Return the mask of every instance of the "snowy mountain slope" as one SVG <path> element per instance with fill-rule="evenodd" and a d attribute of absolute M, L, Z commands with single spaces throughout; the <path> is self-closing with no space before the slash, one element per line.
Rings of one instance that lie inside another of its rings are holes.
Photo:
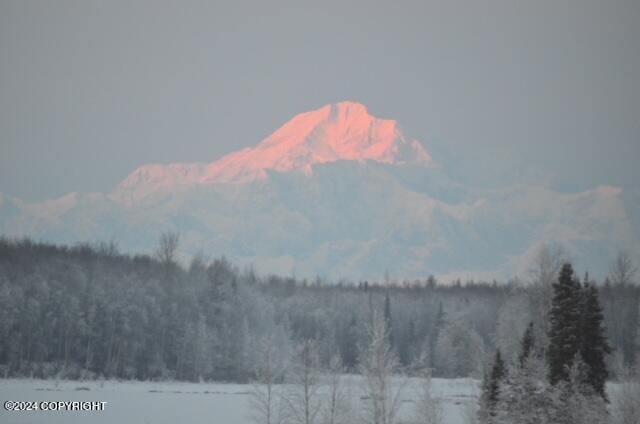
<path fill-rule="evenodd" d="M 200 251 L 213 256 L 224 255 L 241 264 L 252 264 L 260 271 L 311 277 L 318 275 L 333 278 L 381 278 L 386 272 L 397 278 L 424 277 L 431 273 L 449 276 L 505 277 L 517 274 L 526 276 L 528 261 L 542 242 L 559 242 L 570 248 L 579 267 L 588 267 L 593 276 L 603 275 L 610 257 L 620 248 L 638 249 L 637 220 L 630 214 L 635 200 L 618 188 L 602 186 L 580 193 L 562 194 L 543 186 L 498 187 L 483 193 L 475 193 L 448 178 L 446 164 L 437 164 L 421 143 L 405 138 L 395 121 L 374 119 L 362 105 L 344 102 L 299 115 L 257 146 L 231 154 L 210 164 L 149 165 L 138 168 L 110 193 L 74 193 L 47 202 L 28 204 L 15 199 L 0 198 L 0 232 L 12 236 L 30 235 L 37 238 L 65 242 L 85 240 L 116 240 L 124 250 L 149 252 L 157 242 L 160 233 L 171 229 L 182 233 L 182 254 L 187 257 Z"/>
<path fill-rule="evenodd" d="M 153 193 L 174 191 L 183 186 L 226 183 L 247 183 L 266 178 L 269 171 L 286 172 L 298 171 L 310 175 L 315 165 L 343 160 L 358 161 L 373 161 L 398 165 L 413 164 L 428 166 L 433 164 L 430 156 L 418 141 L 406 139 L 395 121 L 379 119 L 371 116 L 363 105 L 351 102 L 343 102 L 322 107 L 317 110 L 299 114 L 255 147 L 235 152 L 209 164 L 194 164 L 146 165 L 137 169 L 118 185 L 112 196 L 118 201 L 131 204 L 141 200 Z"/>

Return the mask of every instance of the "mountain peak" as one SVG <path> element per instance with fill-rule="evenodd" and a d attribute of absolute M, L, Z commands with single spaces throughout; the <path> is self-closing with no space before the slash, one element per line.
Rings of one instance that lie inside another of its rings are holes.
<path fill-rule="evenodd" d="M 367 108 L 360 103 L 346 101 L 338 103 L 326 105 L 316 110 L 299 114 L 282 126 L 256 147 L 231 154 L 212 164 L 207 168 L 205 180 L 209 181 L 228 182 L 242 182 L 266 176 L 266 170 L 274 170 L 279 172 L 300 171 L 310 174 L 314 165 L 333 162 L 341 160 L 362 161 L 370 160 L 390 164 L 405 164 L 410 163 L 427 165 L 432 162 L 431 157 L 418 141 L 405 139 L 395 120 L 379 119 L 369 114 Z"/>
<path fill-rule="evenodd" d="M 354 116 L 363 115 L 370 116 L 366 106 L 362 104 L 357 102 L 348 101 L 344 101 L 324 106 L 330 108 L 331 112 L 334 116 L 343 116 L 345 117 L 350 116 Z"/>
<path fill-rule="evenodd" d="M 157 191 L 170 191 L 180 186 L 196 184 L 244 183 L 266 178 L 268 171 L 285 172 L 298 171 L 310 175 L 314 166 L 343 160 L 360 162 L 373 161 L 395 165 L 414 164 L 424 166 L 432 164 L 431 156 L 417 140 L 407 140 L 394 120 L 380 119 L 371 115 L 362 103 L 345 101 L 326 105 L 318 109 L 297 115 L 256 146 L 235 152 L 209 164 L 192 164 L 146 165 L 137 169 L 118 185 L 115 197 L 126 203 L 133 202 Z"/>

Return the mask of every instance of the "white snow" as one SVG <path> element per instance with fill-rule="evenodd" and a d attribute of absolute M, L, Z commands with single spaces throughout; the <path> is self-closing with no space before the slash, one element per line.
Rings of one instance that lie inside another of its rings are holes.
<path fill-rule="evenodd" d="M 164 424 L 211 423 L 251 424 L 251 412 L 249 408 L 249 396 L 252 386 L 239 384 L 160 382 L 125 382 L 111 381 L 101 382 L 61 381 L 57 384 L 50 380 L 10 380 L 0 380 L 0 400 L 27 401 L 107 401 L 105 411 L 67 411 L 63 412 L 39 411 L 0 411 L 0 422 L 9 424 L 18 423 L 44 424 L 103 423 L 108 424 L 119 423 Z M 442 402 L 446 424 L 463 424 L 465 405 L 472 401 L 477 389 L 477 383 L 469 379 L 433 379 L 433 395 Z M 410 416 L 412 410 L 411 391 L 407 386 L 403 396 L 402 416 Z M 362 401 L 360 391 L 355 383 L 351 391 L 354 405 Z M 351 377 L 354 381 L 360 377 Z"/>
<path fill-rule="evenodd" d="M 252 424 L 249 402 L 252 386 L 248 384 L 197 383 L 167 382 L 69 381 L 0 379 L 0 399 L 3 403 L 8 400 L 17 401 L 107 401 L 105 410 L 81 412 L 76 411 L 54 412 L 48 411 L 10 412 L 0 408 L 0 423 L 13 424 L 23 423 L 38 424 L 96 423 L 187 424 Z M 432 383 L 432 395 L 442 403 L 444 424 L 464 424 L 470 407 L 480 393 L 479 381 L 471 379 L 443 379 L 433 378 Z M 417 381 L 413 379 L 404 387 L 400 424 L 407 422 L 413 412 L 412 387 Z M 365 401 L 361 399 L 362 392 L 358 386 L 359 376 L 350 376 L 353 407 Z M 609 383 L 607 387 L 614 409 L 615 405 L 616 384 Z M 396 384 L 402 384 L 401 380 L 396 380 Z"/>

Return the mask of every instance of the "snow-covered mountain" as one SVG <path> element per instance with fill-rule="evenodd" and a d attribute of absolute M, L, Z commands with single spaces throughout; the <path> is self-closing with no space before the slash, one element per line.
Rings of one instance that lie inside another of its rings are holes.
<path fill-rule="evenodd" d="M 243 149 L 210 163 L 145 165 L 135 170 L 110 193 L 74 193 L 46 202 L 34 204 L 0 196 L 0 233 L 11 236 L 29 235 L 36 238 L 62 242 L 89 240 L 116 240 L 124 250 L 149 251 L 156 245 L 160 233 L 169 230 L 182 232 L 182 253 L 187 257 L 201 251 L 212 256 L 225 255 L 239 263 L 253 265 L 260 271 L 311 277 L 381 278 L 386 272 L 397 278 L 423 277 L 431 273 L 451 277 L 493 278 L 526 273 L 531 256 L 541 244 L 557 242 L 569 247 L 578 266 L 588 267 L 593 275 L 603 274 L 610 259 L 618 248 L 638 249 L 637 220 L 631 216 L 637 197 L 629 197 L 618 188 L 603 186 L 580 193 L 558 193 L 544 186 L 504 186 L 481 193 L 473 192 L 448 177 L 446 163 L 437 162 L 420 142 L 406 137 L 395 121 L 374 118 L 361 103 L 342 102 L 298 115 L 254 148 Z"/>
<path fill-rule="evenodd" d="M 322 107 L 317 110 L 299 114 L 254 148 L 248 148 L 228 155 L 209 164 L 191 164 L 149 165 L 141 166 L 120 183 L 113 194 L 116 200 L 133 203 L 153 193 L 172 191 L 181 186 L 227 183 L 247 183 L 266 179 L 269 171 L 285 172 L 301 172 L 311 176 L 314 166 L 343 160 L 363 162 L 367 160 L 397 165 L 414 164 L 428 166 L 433 163 L 431 157 L 418 141 L 405 139 L 395 120 L 378 119 L 370 115 L 364 105 L 351 102 L 343 102 Z"/>

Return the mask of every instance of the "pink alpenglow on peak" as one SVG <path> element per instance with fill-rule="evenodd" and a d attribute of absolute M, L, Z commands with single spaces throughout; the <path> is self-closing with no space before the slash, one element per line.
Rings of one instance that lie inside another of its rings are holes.
<path fill-rule="evenodd" d="M 300 114 L 285 124 L 256 147 L 233 153 L 209 165 L 206 170 L 205 182 L 243 182 L 265 177 L 267 169 L 281 172 L 300 171 L 311 174 L 313 165 L 345 160 L 360 161 L 370 160 L 384 163 L 401 165 L 410 163 L 427 165 L 432 163 L 431 157 L 418 141 L 406 139 L 398 127 L 396 121 L 379 119 L 370 115 L 364 105 L 351 102 L 342 102 L 337 104 L 327 105 L 317 110 Z"/>
<path fill-rule="evenodd" d="M 370 115 L 363 104 L 352 102 L 340 102 L 298 115 L 282 126 L 278 130 L 255 147 L 237 151 L 209 164 L 195 164 L 147 165 L 138 168 L 119 184 L 114 193 L 115 197 L 126 202 L 138 200 L 154 192 L 172 190 L 184 185 L 227 183 L 245 183 L 266 178 L 268 171 L 287 172 L 298 171 L 309 175 L 313 173 L 313 166 L 342 160 L 363 162 L 372 161 L 395 165 L 411 164 L 428 167 L 433 164 L 431 156 L 418 141 L 405 139 L 395 120 L 379 119 Z"/>

